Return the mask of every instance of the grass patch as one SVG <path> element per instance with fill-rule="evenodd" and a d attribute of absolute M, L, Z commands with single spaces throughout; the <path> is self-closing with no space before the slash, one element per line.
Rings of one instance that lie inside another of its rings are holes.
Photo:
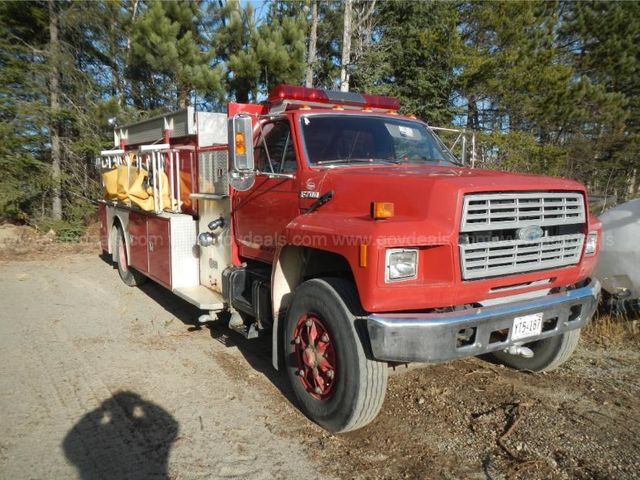
<path fill-rule="evenodd" d="M 78 221 L 70 222 L 72 221 L 60 220 L 44 219 L 37 224 L 39 230 L 44 234 L 52 230 L 55 232 L 55 240 L 62 243 L 69 242 L 77 242 L 87 229 L 82 222 Z"/>
<path fill-rule="evenodd" d="M 640 343 L 640 319 L 636 318 L 632 318 L 622 315 L 618 315 L 611 313 L 597 312 L 592 319 L 582 331 L 586 339 L 595 343 L 607 345 L 616 345 L 628 342 L 635 342 Z"/>

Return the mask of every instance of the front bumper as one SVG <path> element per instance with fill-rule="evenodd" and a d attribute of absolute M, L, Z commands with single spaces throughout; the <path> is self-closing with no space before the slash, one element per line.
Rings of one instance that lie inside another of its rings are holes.
<path fill-rule="evenodd" d="M 399 362 L 443 362 L 505 349 L 511 345 L 531 342 L 563 333 L 584 326 L 592 316 L 597 306 L 601 284 L 595 279 L 589 279 L 585 285 L 575 289 L 534 299 L 488 307 L 484 307 L 441 313 L 369 314 L 367 324 L 373 357 L 377 360 Z M 513 318 L 543 312 L 543 330 L 541 334 L 516 341 L 511 341 L 511 330 Z M 472 328 L 473 335 L 465 340 L 459 340 L 460 332 Z"/>

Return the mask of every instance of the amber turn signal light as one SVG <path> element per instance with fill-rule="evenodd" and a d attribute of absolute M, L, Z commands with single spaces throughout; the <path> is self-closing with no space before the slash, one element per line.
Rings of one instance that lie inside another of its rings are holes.
<path fill-rule="evenodd" d="M 390 202 L 372 202 L 371 207 L 371 217 L 376 220 L 381 219 L 385 219 L 390 218 L 394 216 L 394 204 Z"/>
<path fill-rule="evenodd" d="M 236 154 L 239 155 L 244 155 L 246 152 L 244 133 L 239 132 L 235 134 L 235 146 Z"/>

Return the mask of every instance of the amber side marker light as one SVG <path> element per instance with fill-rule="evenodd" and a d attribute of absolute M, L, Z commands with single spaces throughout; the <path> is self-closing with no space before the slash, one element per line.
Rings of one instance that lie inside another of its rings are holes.
<path fill-rule="evenodd" d="M 390 218 L 394 216 L 394 204 L 390 202 L 371 202 L 371 217 L 377 220 Z"/>
<path fill-rule="evenodd" d="M 359 247 L 359 266 L 363 268 L 367 268 L 367 262 L 368 246 L 365 244 L 361 244 Z"/>
<path fill-rule="evenodd" d="M 245 141 L 244 134 L 239 132 L 235 134 L 235 146 L 236 154 L 239 155 L 244 155 L 246 152 Z"/>

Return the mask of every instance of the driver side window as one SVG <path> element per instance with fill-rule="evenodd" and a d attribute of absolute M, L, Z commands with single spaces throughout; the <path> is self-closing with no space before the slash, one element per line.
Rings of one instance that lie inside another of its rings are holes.
<path fill-rule="evenodd" d="M 297 167 L 295 151 L 289 123 L 287 120 L 277 120 L 263 125 L 261 134 L 254 150 L 255 154 L 255 164 L 257 169 L 262 172 L 269 173 L 290 173 L 295 172 Z"/>

